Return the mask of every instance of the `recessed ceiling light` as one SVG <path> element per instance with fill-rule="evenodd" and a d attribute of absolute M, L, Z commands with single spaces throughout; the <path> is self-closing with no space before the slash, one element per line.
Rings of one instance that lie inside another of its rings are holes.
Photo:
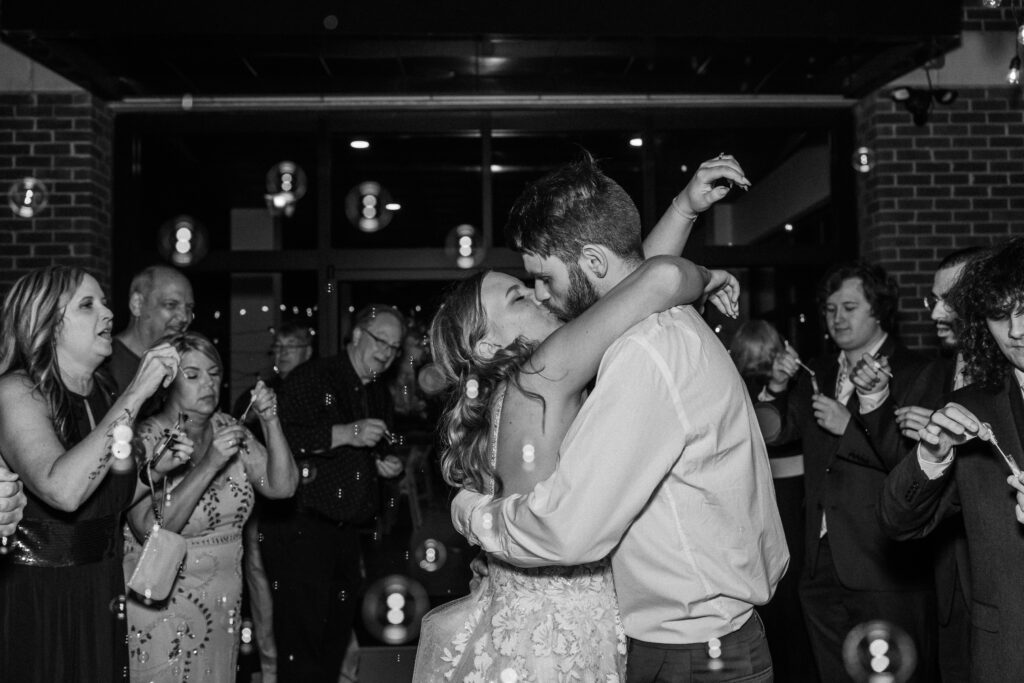
<path fill-rule="evenodd" d="M 360 139 L 354 139 L 350 141 L 350 147 L 354 149 L 367 149 L 371 146 L 368 140 Z"/>

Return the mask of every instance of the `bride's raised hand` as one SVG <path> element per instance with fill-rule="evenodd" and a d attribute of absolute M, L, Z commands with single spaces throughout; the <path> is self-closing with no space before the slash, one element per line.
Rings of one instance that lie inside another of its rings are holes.
<path fill-rule="evenodd" d="M 731 155 L 722 154 L 701 164 L 685 188 L 672 202 L 678 211 L 695 216 L 707 210 L 712 205 L 726 196 L 733 184 L 749 190 L 750 184 L 737 160 Z M 729 183 L 715 182 L 723 180 Z"/>
<path fill-rule="evenodd" d="M 740 291 L 740 286 L 737 279 L 730 273 L 724 270 L 709 270 L 711 277 L 704 289 L 704 302 L 710 301 L 722 314 L 734 319 L 738 317 L 739 311 L 738 303 Z"/>

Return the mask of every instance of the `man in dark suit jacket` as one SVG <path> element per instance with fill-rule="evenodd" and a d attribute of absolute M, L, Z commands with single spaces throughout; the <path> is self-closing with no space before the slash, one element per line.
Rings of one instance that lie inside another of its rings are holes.
<path fill-rule="evenodd" d="M 931 414 L 926 426 L 919 431 L 920 443 L 889 475 L 880 500 L 879 514 L 884 530 L 895 539 L 921 538 L 931 533 L 944 518 L 962 516 L 968 545 L 970 611 L 971 615 L 970 681 L 980 683 L 1024 680 L 1024 593 L 1020 586 L 1020 569 L 1024 564 L 1024 530 L 1018 522 L 1023 519 L 1024 484 L 1018 476 L 1007 477 L 1012 468 L 999 452 L 1007 453 L 1016 468 L 1024 451 L 1024 294 L 1024 239 L 1018 238 L 990 257 L 971 263 L 949 297 L 964 322 L 962 344 L 968 374 L 976 384 L 951 394 L 947 405 Z"/>
<path fill-rule="evenodd" d="M 827 274 L 818 292 L 829 334 L 841 351 L 837 356 L 825 356 L 811 363 L 815 381 L 803 374 L 794 389 L 777 396 L 784 425 L 776 444 L 802 436 L 805 459 L 806 495 L 806 555 L 800 583 L 800 595 L 817 664 L 824 682 L 848 680 L 842 657 L 843 640 L 855 625 L 880 618 L 901 625 L 917 643 L 924 666 L 918 669 L 918 681 L 933 681 L 934 601 L 929 567 L 913 560 L 918 545 L 895 543 L 884 535 L 877 520 L 875 502 L 888 472 L 896 463 L 900 449 L 896 428 L 882 428 L 885 422 L 894 423 L 893 411 L 924 362 L 887 335 L 898 298 L 895 283 L 878 267 L 860 263 L 841 266 Z M 891 443 L 876 443 L 876 435 L 888 435 Z"/>
<path fill-rule="evenodd" d="M 982 247 L 972 247 L 949 253 L 939 264 L 934 275 L 931 296 L 925 297 L 924 304 L 936 326 L 937 335 L 943 355 L 931 361 L 912 384 L 902 405 L 896 409 L 896 425 L 906 442 L 907 451 L 918 441 L 918 431 L 926 425 L 932 412 L 943 405 L 946 394 L 968 385 L 963 355 L 959 350 L 960 321 L 954 309 L 945 299 L 968 263 L 987 251 Z M 967 683 L 969 679 L 969 643 L 970 633 L 967 546 L 961 517 L 955 516 L 943 521 L 932 533 L 934 575 L 938 612 L 938 660 L 941 683 Z"/>

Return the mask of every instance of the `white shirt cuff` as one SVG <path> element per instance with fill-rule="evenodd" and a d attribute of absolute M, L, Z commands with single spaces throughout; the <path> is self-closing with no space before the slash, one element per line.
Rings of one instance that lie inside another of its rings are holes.
<path fill-rule="evenodd" d="M 879 391 L 866 394 L 858 392 L 859 404 L 859 412 L 863 414 L 871 412 L 887 400 L 889 396 L 889 387 L 888 384 Z"/>
<path fill-rule="evenodd" d="M 493 496 L 481 494 L 464 489 L 454 498 L 451 507 L 451 516 L 454 528 L 473 545 L 482 545 L 474 532 L 474 513 L 478 512 L 485 505 L 493 500 Z"/>
<path fill-rule="evenodd" d="M 945 459 L 937 463 L 929 461 L 923 458 L 921 454 L 921 448 L 918 444 L 917 451 L 917 455 L 918 463 L 922 471 L 929 480 L 933 480 L 937 479 L 943 475 L 953 461 L 954 455 L 954 450 L 953 448 Z"/>

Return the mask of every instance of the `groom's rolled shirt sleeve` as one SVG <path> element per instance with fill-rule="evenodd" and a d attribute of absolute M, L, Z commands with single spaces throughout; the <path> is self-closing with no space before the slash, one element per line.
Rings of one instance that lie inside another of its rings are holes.
<path fill-rule="evenodd" d="M 573 565 L 602 559 L 614 549 L 680 456 L 692 429 L 688 426 L 667 360 L 643 337 L 631 336 L 618 340 L 605 355 L 595 387 L 563 441 L 557 471 L 527 495 L 514 495 L 499 499 L 462 491 L 453 503 L 452 516 L 457 529 L 484 550 L 519 566 Z"/>

